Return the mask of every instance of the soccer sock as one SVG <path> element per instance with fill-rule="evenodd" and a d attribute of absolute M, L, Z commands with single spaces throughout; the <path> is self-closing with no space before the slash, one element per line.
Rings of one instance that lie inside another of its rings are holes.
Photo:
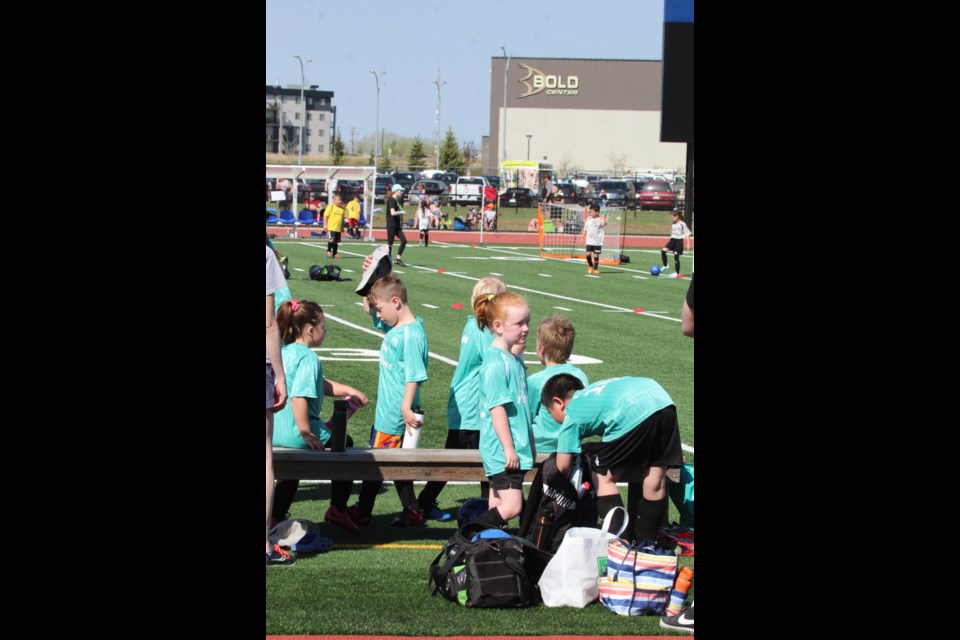
<path fill-rule="evenodd" d="M 412 481 L 395 481 L 394 483 L 401 503 L 404 508 L 410 507 L 416 500 L 416 497 L 414 491 L 414 486 Z"/>
<path fill-rule="evenodd" d="M 679 254 L 675 253 L 674 255 L 675 263 L 675 270 L 677 274 L 681 274 L 680 267 L 680 259 Z"/>
<path fill-rule="evenodd" d="M 481 516 L 477 518 L 476 522 L 486 524 L 498 528 L 502 528 L 507 524 L 500 514 L 498 508 L 492 508 Z"/>
<path fill-rule="evenodd" d="M 610 511 L 617 507 L 623 507 L 622 499 L 619 493 L 612 495 L 597 497 L 597 512 L 602 521 Z M 621 527 L 623 523 L 623 515 L 618 513 L 612 520 L 609 531 L 613 532 L 618 531 Z"/>
<path fill-rule="evenodd" d="M 424 242 L 425 246 L 429 246 L 429 232 L 425 230 L 423 235 L 424 237 Z"/>
<path fill-rule="evenodd" d="M 641 496 L 638 502 L 637 515 L 634 524 L 634 530 L 635 538 L 638 543 L 644 540 L 656 540 L 663 512 L 667 505 L 667 497 L 657 500 L 649 500 Z"/>
<path fill-rule="evenodd" d="M 353 481 L 331 481 L 331 504 L 343 513 L 347 508 L 347 502 L 352 491 Z"/>
<path fill-rule="evenodd" d="M 332 255 L 335 256 L 338 254 L 338 242 L 335 241 L 331 243 L 332 245 Z"/>
<path fill-rule="evenodd" d="M 361 490 L 358 502 L 358 507 L 361 514 L 365 516 L 372 514 L 377 495 L 383 483 L 382 481 L 376 480 L 372 481 L 365 481 L 362 483 Z"/>
<path fill-rule="evenodd" d="M 587 260 L 588 267 L 593 268 L 593 258 L 592 253 L 588 253 L 586 257 L 586 262 Z"/>
<path fill-rule="evenodd" d="M 666 267 L 668 266 L 668 262 L 667 255 L 665 250 L 661 250 L 662 262 L 663 266 Z"/>

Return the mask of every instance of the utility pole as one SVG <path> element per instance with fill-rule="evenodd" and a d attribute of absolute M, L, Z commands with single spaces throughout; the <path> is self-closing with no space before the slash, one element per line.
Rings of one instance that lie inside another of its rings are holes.
<path fill-rule="evenodd" d="M 433 82 L 435 84 L 437 92 L 437 101 L 435 114 L 436 118 L 435 147 L 435 169 L 439 170 L 440 125 L 441 109 L 441 87 L 447 83 L 445 81 L 441 82 L 440 69 L 438 64 L 438 71 L 437 80 Z"/>

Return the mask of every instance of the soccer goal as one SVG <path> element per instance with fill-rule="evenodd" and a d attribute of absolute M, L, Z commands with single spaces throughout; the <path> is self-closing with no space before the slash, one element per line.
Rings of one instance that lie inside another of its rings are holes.
<path fill-rule="evenodd" d="M 543 203 L 538 206 L 539 245 L 541 257 L 562 258 L 586 258 L 586 252 L 582 237 L 583 225 L 588 213 L 588 207 L 576 205 Z M 604 239 L 601 254 L 601 264 L 620 264 L 623 247 L 626 215 L 624 208 L 614 207 L 601 208 L 600 215 L 606 217 L 607 223 L 604 229 Z"/>

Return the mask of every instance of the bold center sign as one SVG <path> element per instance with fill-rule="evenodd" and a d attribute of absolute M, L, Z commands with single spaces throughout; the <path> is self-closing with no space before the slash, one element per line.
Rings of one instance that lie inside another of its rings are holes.
<path fill-rule="evenodd" d="M 519 62 L 518 67 L 527 70 L 527 75 L 517 81 L 526 86 L 526 92 L 517 96 L 517 98 L 524 98 L 546 91 L 546 95 L 579 95 L 579 77 L 575 75 L 569 75 L 565 76 L 548 74 Z"/>

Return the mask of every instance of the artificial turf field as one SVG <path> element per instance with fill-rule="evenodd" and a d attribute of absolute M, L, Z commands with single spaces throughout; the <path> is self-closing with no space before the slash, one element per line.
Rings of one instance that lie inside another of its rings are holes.
<path fill-rule="evenodd" d="M 476 281 L 491 274 L 501 277 L 510 289 L 526 296 L 532 314 L 526 361 L 530 375 L 542 369 L 534 354 L 536 325 L 551 314 L 569 317 L 577 331 L 573 362 L 593 381 L 622 376 L 639 376 L 655 378 L 675 400 L 686 457 L 694 460 L 693 341 L 681 335 L 679 318 L 689 280 L 650 276 L 649 266 L 660 262 L 659 250 L 626 250 L 632 261 L 619 267 L 602 267 L 600 276 L 587 276 L 585 262 L 541 259 L 535 247 L 431 243 L 427 248 L 417 246 L 414 233 L 407 233 L 411 240 L 403 257 L 408 266 L 394 267 L 407 286 L 410 306 L 423 319 L 431 355 L 428 365 L 429 380 L 420 387 L 425 423 L 419 446 L 441 448 L 446 438 L 446 403 L 464 324 L 470 312 L 470 293 Z M 426 527 L 398 528 L 388 525 L 400 508 L 395 489 L 387 483 L 378 498 L 373 526 L 356 536 L 323 524 L 337 546 L 329 553 L 301 557 L 296 566 L 267 569 L 267 634 L 472 635 L 541 635 L 570 634 L 605 635 L 666 634 L 655 617 L 618 617 L 597 603 L 583 609 L 537 607 L 521 610 L 464 609 L 438 596 L 430 598 L 426 585 L 427 568 L 457 524 L 429 521 Z M 367 445 L 376 402 L 379 338 L 354 291 L 364 258 L 376 244 L 356 241 L 343 242 L 339 261 L 325 258 L 326 241 L 276 239 L 275 247 L 289 258 L 291 277 L 288 282 L 293 298 L 316 300 L 326 312 L 326 339 L 318 349 L 326 377 L 356 387 L 367 395 L 372 405 L 360 410 L 348 423 L 348 431 L 359 447 Z M 329 501 L 329 484 L 303 484 L 289 515 L 321 522 Z M 450 485 L 440 496 L 440 507 L 454 512 L 463 500 L 480 495 L 477 485 Z M 347 282 L 317 282 L 304 279 L 311 264 L 339 263 Z M 692 272 L 693 252 L 683 255 L 683 270 Z M 332 412 L 332 399 L 325 399 L 322 414 L 326 419 Z"/>

